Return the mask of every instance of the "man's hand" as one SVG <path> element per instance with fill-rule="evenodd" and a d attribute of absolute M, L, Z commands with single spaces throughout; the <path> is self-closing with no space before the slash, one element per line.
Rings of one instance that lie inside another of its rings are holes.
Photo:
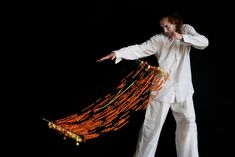
<path fill-rule="evenodd" d="M 171 39 L 176 40 L 180 40 L 184 37 L 182 35 L 177 32 L 173 32 L 170 36 Z"/>
<path fill-rule="evenodd" d="M 101 62 L 105 60 L 114 60 L 116 58 L 116 54 L 113 52 L 101 58 L 96 60 L 97 62 Z"/>

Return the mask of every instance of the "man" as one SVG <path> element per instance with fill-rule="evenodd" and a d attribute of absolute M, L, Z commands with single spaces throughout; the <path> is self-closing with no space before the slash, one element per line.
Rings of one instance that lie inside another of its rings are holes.
<path fill-rule="evenodd" d="M 194 91 L 191 78 L 190 55 L 191 47 L 202 50 L 207 47 L 209 43 L 207 38 L 203 35 L 197 33 L 193 26 L 187 24 L 183 24 L 183 19 L 176 13 L 164 16 L 160 20 L 160 25 L 163 29 L 163 32 L 155 35 L 141 44 L 131 45 L 112 52 L 96 61 L 99 62 L 110 59 L 113 60 L 117 63 L 123 59 L 132 60 L 152 55 L 155 55 L 158 61 L 159 65 L 164 71 L 169 73 L 169 80 L 167 80 L 164 86 L 146 108 L 145 118 L 142 126 L 140 132 L 136 150 L 134 157 L 154 157 L 158 143 L 160 133 L 168 112 L 170 108 L 176 121 L 176 148 L 178 157 L 198 157 L 199 155 L 198 151 L 197 128 L 193 103 L 193 95 Z"/>

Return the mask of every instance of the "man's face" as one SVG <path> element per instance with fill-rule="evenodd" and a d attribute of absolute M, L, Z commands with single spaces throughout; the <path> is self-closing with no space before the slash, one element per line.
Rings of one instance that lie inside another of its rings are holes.
<path fill-rule="evenodd" d="M 164 18 L 160 20 L 160 25 L 163 29 L 164 33 L 168 36 L 171 37 L 171 35 L 175 32 L 176 28 L 176 26 L 175 25 L 170 23 L 168 19 L 168 17 L 164 17 Z"/>

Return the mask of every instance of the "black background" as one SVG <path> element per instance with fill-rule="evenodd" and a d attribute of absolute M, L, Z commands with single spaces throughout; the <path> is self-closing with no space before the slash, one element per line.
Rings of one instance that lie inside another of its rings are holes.
<path fill-rule="evenodd" d="M 13 110 L 22 117 L 15 117 L 14 122 L 20 132 L 16 140 L 12 141 L 18 152 L 31 156 L 84 157 L 99 156 L 106 157 L 115 156 L 131 157 L 134 152 L 140 126 L 144 117 L 144 112 L 140 112 L 133 116 L 129 124 L 117 132 L 105 135 L 77 146 L 71 141 L 64 141 L 62 136 L 53 131 L 48 129 L 47 124 L 42 118 L 53 120 L 78 112 L 85 105 L 94 100 L 111 87 L 110 83 L 122 75 L 124 70 L 133 63 L 129 61 L 123 61 L 116 65 L 110 61 L 98 63 L 94 60 L 115 50 L 129 45 L 141 43 L 161 31 L 159 24 L 159 16 L 166 11 L 174 10 L 180 12 L 185 22 L 191 24 L 200 33 L 208 37 L 209 41 L 209 47 L 202 51 L 191 49 L 191 61 L 193 81 L 195 90 L 194 99 L 198 128 L 199 150 L 201 157 L 221 157 L 233 153 L 232 146 L 233 112 L 232 108 L 233 90 L 233 71 L 234 63 L 231 49 L 233 40 L 231 19 L 232 5 L 226 1 L 209 3 L 206 6 L 205 1 L 155 1 L 131 1 L 89 1 L 81 3 L 68 4 L 60 3 L 35 3 L 26 8 L 21 10 L 23 14 L 16 14 L 19 34 L 16 39 L 20 44 L 21 53 L 12 56 L 19 63 L 13 68 L 16 73 L 11 77 L 14 88 L 13 92 L 16 96 L 10 99 L 17 103 Z M 174 138 L 175 123 L 170 111 L 162 131 L 156 156 L 167 156 L 176 157 Z M 155 63 L 153 57 L 146 58 L 150 63 Z"/>

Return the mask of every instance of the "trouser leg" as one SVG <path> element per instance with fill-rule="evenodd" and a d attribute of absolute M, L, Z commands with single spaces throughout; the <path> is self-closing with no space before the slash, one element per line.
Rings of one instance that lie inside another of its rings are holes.
<path fill-rule="evenodd" d="M 195 113 L 193 103 L 193 101 L 187 101 L 189 102 L 181 103 L 175 103 L 171 105 L 171 110 L 172 108 L 173 115 L 176 121 L 176 143 L 177 157 L 197 157 L 199 156 L 198 151 L 198 147 L 197 130 L 197 126 L 195 120 Z"/>
<path fill-rule="evenodd" d="M 162 103 L 158 102 L 155 100 L 154 100 L 146 107 L 145 119 L 140 130 L 137 145 L 136 151 L 134 155 L 134 157 L 154 157 L 158 142 L 161 130 L 164 122 L 166 118 L 167 114 L 169 110 L 170 104 L 166 103 Z"/>

